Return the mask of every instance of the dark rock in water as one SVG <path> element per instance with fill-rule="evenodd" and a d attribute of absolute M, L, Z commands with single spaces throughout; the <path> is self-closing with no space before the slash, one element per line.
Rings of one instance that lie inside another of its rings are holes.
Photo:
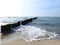
<path fill-rule="evenodd" d="M 37 19 L 37 17 L 33 17 L 35 18 L 32 18 L 22 21 L 22 25 L 28 24 L 29 23 L 36 19 Z"/>
<path fill-rule="evenodd" d="M 12 32 L 11 25 L 12 24 L 7 24 L 9 25 L 2 25 L 1 28 L 1 33 L 4 35 L 6 35 Z"/>
<path fill-rule="evenodd" d="M 18 22 L 13 24 L 1 25 L 1 33 L 4 35 L 6 35 L 13 32 L 12 28 L 16 28 L 16 27 L 20 26 L 20 21 Z"/>
<path fill-rule="evenodd" d="M 35 18 L 25 19 L 27 20 L 21 21 L 21 24 L 20 21 L 17 22 L 12 24 L 2 25 L 1 26 L 1 33 L 4 35 L 6 35 L 12 32 L 13 32 L 12 28 L 15 28 L 21 25 L 22 24 L 23 25 L 27 24 L 33 21 L 34 20 L 38 18 L 36 16 Z"/>
<path fill-rule="evenodd" d="M 37 19 L 39 17 L 34 17 L 33 20 Z"/>
<path fill-rule="evenodd" d="M 21 25 L 20 22 L 21 21 L 17 22 L 17 26 L 20 26 Z"/>
<path fill-rule="evenodd" d="M 13 28 L 20 26 L 20 20 L 19 22 L 12 24 L 11 25 L 12 29 Z"/>
<path fill-rule="evenodd" d="M 22 25 L 29 24 L 27 23 L 32 22 L 32 19 L 33 18 L 22 21 Z"/>

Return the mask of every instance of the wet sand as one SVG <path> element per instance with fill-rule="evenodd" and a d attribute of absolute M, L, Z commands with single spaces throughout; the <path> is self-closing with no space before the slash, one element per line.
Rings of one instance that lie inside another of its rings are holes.
<path fill-rule="evenodd" d="M 60 45 L 60 40 L 52 40 L 54 39 L 46 40 L 42 40 L 30 42 L 26 42 L 25 40 L 19 38 L 17 39 L 15 41 L 15 39 L 5 43 L 0 43 L 0 45 Z M 10 39 L 12 36 L 13 38 L 19 36 L 20 32 L 16 32 L 16 33 L 11 34 L 7 36 L 3 36 L 5 39 L 6 40 Z"/>
<path fill-rule="evenodd" d="M 17 39 L 17 40 L 6 43 L 0 43 L 0 45 L 60 45 L 60 40 L 44 40 L 31 42 L 29 43 L 21 39 Z"/>

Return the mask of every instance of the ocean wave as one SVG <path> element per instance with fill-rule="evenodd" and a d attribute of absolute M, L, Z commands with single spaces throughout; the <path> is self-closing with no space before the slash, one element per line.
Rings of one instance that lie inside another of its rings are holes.
<path fill-rule="evenodd" d="M 15 30 L 17 32 L 21 31 L 19 32 L 21 32 L 19 38 L 21 38 L 28 42 L 31 42 L 35 40 L 35 41 L 38 40 L 51 39 L 55 39 L 55 37 L 59 34 L 57 34 L 54 32 L 50 32 L 45 29 L 39 28 L 40 27 L 30 26 L 23 26 L 19 29 Z"/>
<path fill-rule="evenodd" d="M 35 27 L 35 26 L 29 26 L 29 25 L 25 25 L 24 27 L 23 25 L 20 26 L 14 29 L 13 30 L 15 31 L 15 34 L 9 35 L 9 37 L 1 40 L 0 40 L 0 43 L 6 43 L 15 40 L 19 38 L 24 40 L 28 42 L 32 42 L 32 41 L 45 40 L 45 39 L 55 39 L 57 37 L 58 34 L 56 34 L 55 32 L 51 32 L 46 30 L 46 29 L 43 29 L 39 27 Z M 17 33 L 17 34 L 16 34 Z M 13 37 L 14 36 L 14 37 Z"/>

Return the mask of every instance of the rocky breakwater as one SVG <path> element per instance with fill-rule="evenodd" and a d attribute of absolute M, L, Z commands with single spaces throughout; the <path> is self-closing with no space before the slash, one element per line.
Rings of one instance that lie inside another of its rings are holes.
<path fill-rule="evenodd" d="M 36 17 L 32 18 L 31 18 L 20 21 L 15 22 L 17 23 L 11 23 L 10 25 L 10 23 L 3 25 L 0 26 L 1 28 L 1 32 L 4 36 L 5 35 L 12 33 L 14 31 L 12 29 L 17 27 L 21 25 L 25 25 L 31 22 L 36 19 L 38 18 Z"/>

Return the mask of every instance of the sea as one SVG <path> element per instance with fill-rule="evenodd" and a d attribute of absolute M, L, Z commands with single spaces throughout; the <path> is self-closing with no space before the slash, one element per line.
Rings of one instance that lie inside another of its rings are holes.
<path fill-rule="evenodd" d="M 20 32 L 20 34 L 16 37 L 18 37 L 28 42 L 36 41 L 40 40 L 44 40 L 55 39 L 53 40 L 58 39 L 60 39 L 60 17 L 39 17 L 35 20 L 34 20 L 31 22 L 25 25 L 22 25 L 14 29 L 12 29 L 16 32 Z M 16 19 L 21 19 L 18 17 L 16 18 L 15 16 Z M 12 18 L 13 20 L 13 17 Z M 26 16 L 26 18 L 27 18 L 27 17 Z M 30 17 L 29 16 L 29 18 L 30 18 Z"/>

